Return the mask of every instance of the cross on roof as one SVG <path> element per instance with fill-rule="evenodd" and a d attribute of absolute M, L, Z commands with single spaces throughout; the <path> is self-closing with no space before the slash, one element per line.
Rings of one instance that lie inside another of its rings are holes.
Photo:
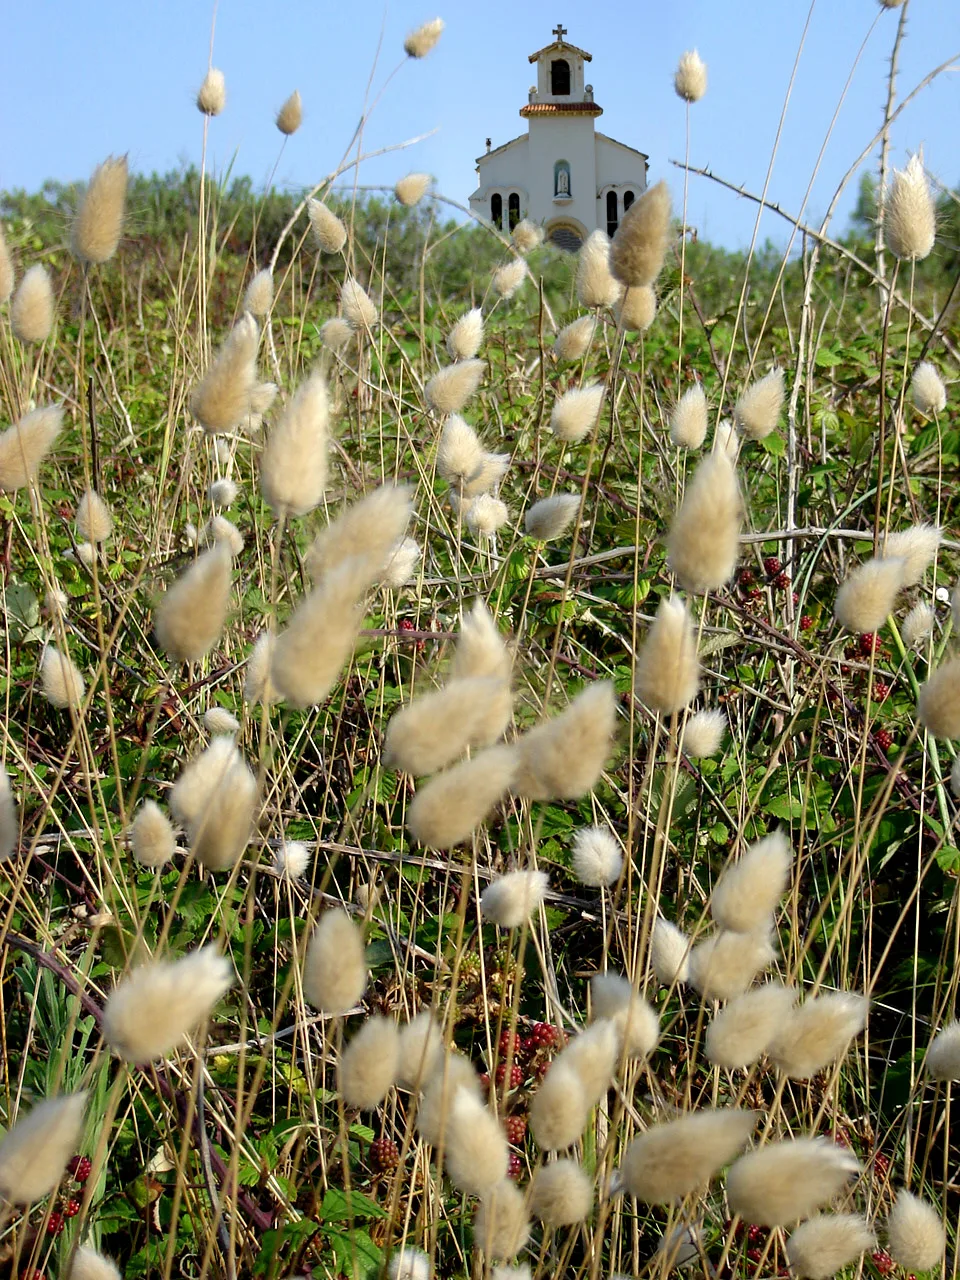
<path fill-rule="evenodd" d="M 558 41 L 562 42 L 563 38 L 568 32 L 562 25 L 558 23 L 558 26 L 553 30 L 552 34 L 557 35 Z"/>

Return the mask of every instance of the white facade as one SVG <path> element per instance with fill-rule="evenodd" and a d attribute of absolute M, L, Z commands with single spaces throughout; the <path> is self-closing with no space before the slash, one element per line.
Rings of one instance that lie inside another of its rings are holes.
<path fill-rule="evenodd" d="M 567 31 L 558 24 L 554 42 L 528 57 L 537 66 L 537 84 L 530 89 L 528 102 L 519 112 L 528 122 L 528 132 L 493 150 L 477 158 L 478 187 L 469 200 L 471 211 L 507 232 L 524 216 L 544 226 L 547 237 L 565 249 L 576 249 L 591 231 L 599 227 L 612 235 L 625 210 L 646 187 L 647 156 L 596 131 L 594 123 L 603 110 L 594 100 L 592 84 L 585 84 L 584 68 L 593 56 L 563 39 Z"/>

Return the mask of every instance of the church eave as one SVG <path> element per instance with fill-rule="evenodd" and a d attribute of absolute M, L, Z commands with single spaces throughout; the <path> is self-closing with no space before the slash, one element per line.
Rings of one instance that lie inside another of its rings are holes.
<path fill-rule="evenodd" d="M 588 62 L 592 61 L 592 55 L 588 52 L 578 47 L 563 41 L 555 41 L 550 45 L 546 46 L 532 54 L 527 56 L 529 63 L 535 63 L 544 53 L 571 51 Z"/>
<path fill-rule="evenodd" d="M 593 102 L 562 103 L 552 102 L 529 103 L 520 109 L 519 113 L 521 117 L 527 118 L 535 116 L 564 115 L 597 117 L 603 114 L 603 108 Z"/>

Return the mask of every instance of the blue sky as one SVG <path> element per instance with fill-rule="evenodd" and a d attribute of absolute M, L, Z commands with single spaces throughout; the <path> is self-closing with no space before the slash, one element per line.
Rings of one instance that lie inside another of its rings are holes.
<path fill-rule="evenodd" d="M 437 48 L 423 62 L 408 61 L 393 79 L 366 128 L 365 145 L 373 150 L 434 129 L 437 133 L 405 152 L 372 159 L 362 167 L 360 183 L 387 184 L 411 169 L 432 172 L 442 193 L 464 202 L 474 186 L 474 161 L 489 135 L 496 147 L 525 129 L 518 113 L 532 78 L 526 55 L 551 41 L 551 29 L 562 19 L 570 40 L 593 53 L 590 76 L 604 113 L 597 125 L 603 132 L 649 154 L 652 180 L 664 176 L 680 197 L 683 176 L 669 162 L 684 157 L 684 108 L 672 91 L 672 71 L 682 50 L 696 46 L 709 66 L 709 95 L 692 109 L 691 161 L 755 192 L 763 186 L 785 94 L 806 24 L 808 28 L 768 195 L 798 213 L 820 148 L 861 44 L 871 31 L 806 211 L 811 220 L 822 216 L 841 176 L 878 129 L 898 11 L 881 11 L 876 0 L 599 0 L 591 4 L 538 0 L 394 0 L 386 6 L 371 0 L 334 4 L 316 0 L 220 0 L 213 60 L 227 76 L 228 108 L 211 126 L 210 164 L 218 168 L 231 163 L 261 184 L 275 167 L 279 185 L 311 185 L 336 165 L 361 115 L 370 72 L 383 37 L 374 83 L 379 86 L 400 60 L 405 32 L 439 12 L 448 26 Z M 0 82 L 0 187 L 36 188 L 45 178 L 82 179 L 105 154 L 127 152 L 139 171 L 162 170 L 199 159 L 202 123 L 192 100 L 206 69 L 212 4 L 197 0 L 38 0 L 9 8 L 4 21 L 5 64 Z M 893 129 L 893 158 L 899 165 L 922 143 L 927 167 L 950 186 L 960 182 L 960 75 L 948 71 L 907 108 Z M 960 0 L 909 0 L 908 34 L 901 52 L 898 88 L 904 96 L 933 68 L 960 50 Z M 705 238 L 733 247 L 749 244 L 756 206 L 698 177 L 691 180 L 689 220 Z M 305 121 L 278 161 L 281 139 L 273 123 L 274 112 L 294 87 L 303 95 Z M 767 213 L 760 234 L 785 243 L 785 223 Z M 855 180 L 840 206 L 838 230 L 856 199 Z"/>

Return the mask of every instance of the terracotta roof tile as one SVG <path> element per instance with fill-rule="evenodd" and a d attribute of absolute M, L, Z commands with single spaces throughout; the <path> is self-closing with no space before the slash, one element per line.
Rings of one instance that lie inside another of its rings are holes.
<path fill-rule="evenodd" d="M 536 102 L 529 103 L 520 109 L 519 114 L 523 117 L 559 114 L 572 114 L 598 116 L 602 114 L 602 109 L 598 104 L 591 102 L 562 103 L 554 102 Z"/>

